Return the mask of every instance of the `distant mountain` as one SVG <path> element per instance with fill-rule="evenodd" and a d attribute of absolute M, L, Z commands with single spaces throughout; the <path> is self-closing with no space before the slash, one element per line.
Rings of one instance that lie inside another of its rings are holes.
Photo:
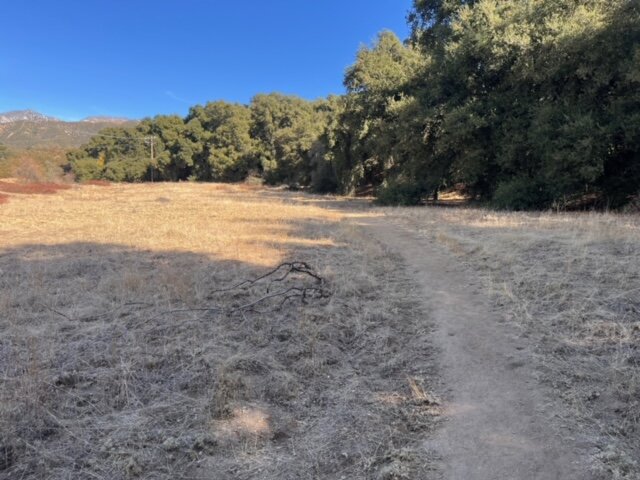
<path fill-rule="evenodd" d="M 44 147 L 61 147 L 66 148 L 77 147 L 87 142 L 90 138 L 101 130 L 108 127 L 117 125 L 119 126 L 134 125 L 138 122 L 126 118 L 108 117 L 89 117 L 77 122 L 68 122 L 30 110 L 0 113 L 0 143 L 17 148 Z"/>
<path fill-rule="evenodd" d="M 18 111 L 12 111 L 0 113 L 0 124 L 4 124 L 17 122 L 21 121 L 42 122 L 57 121 L 61 121 L 53 117 L 47 116 L 38 112 L 31 110 L 20 110 Z"/>
<path fill-rule="evenodd" d="M 82 119 L 81 122 L 90 123 L 104 123 L 123 124 L 133 121 L 127 118 L 121 117 L 99 116 L 93 116 Z"/>

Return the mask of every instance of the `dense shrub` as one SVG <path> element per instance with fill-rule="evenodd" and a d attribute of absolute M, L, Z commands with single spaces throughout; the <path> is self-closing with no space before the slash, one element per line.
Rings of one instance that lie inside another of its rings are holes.
<path fill-rule="evenodd" d="M 105 165 L 102 177 L 107 180 L 117 182 L 140 182 L 149 179 L 150 165 L 148 159 L 123 159 L 121 160 L 115 160 L 110 162 Z"/>
<path fill-rule="evenodd" d="M 103 178 L 104 167 L 98 160 L 88 157 L 75 159 L 71 162 L 71 168 L 75 176 L 77 181 L 83 182 L 89 180 L 97 180 Z"/>
<path fill-rule="evenodd" d="M 544 209 L 550 207 L 553 201 L 553 196 L 544 182 L 528 178 L 520 177 L 499 183 L 497 188 L 493 197 L 493 205 L 499 209 L 520 210 L 525 210 Z"/>
<path fill-rule="evenodd" d="M 386 183 L 376 190 L 376 203 L 380 205 L 386 205 L 403 206 L 416 205 L 422 203 L 427 193 L 423 187 L 412 181 L 392 180 Z"/>

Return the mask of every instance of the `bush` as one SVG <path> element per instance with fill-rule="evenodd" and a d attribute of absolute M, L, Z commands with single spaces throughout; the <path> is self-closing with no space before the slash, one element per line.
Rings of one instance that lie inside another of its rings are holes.
<path fill-rule="evenodd" d="M 14 159 L 14 163 L 13 176 L 19 178 L 24 181 L 31 182 L 42 182 L 48 180 L 47 175 L 45 175 L 43 165 L 26 155 L 22 155 L 19 157 Z"/>
<path fill-rule="evenodd" d="M 80 158 L 72 161 L 70 165 L 71 166 L 71 170 L 74 174 L 77 181 L 98 180 L 102 178 L 103 171 L 103 167 L 98 160 L 91 158 Z"/>
<path fill-rule="evenodd" d="M 535 179 L 524 177 L 518 177 L 499 183 L 497 188 L 493 196 L 492 203 L 496 208 L 510 210 L 527 210 L 542 209 L 550 207 L 553 202 L 553 196 L 543 182 Z"/>
<path fill-rule="evenodd" d="M 623 212 L 636 214 L 640 213 L 640 192 L 636 195 L 631 197 L 629 201 L 622 210 Z"/>
<path fill-rule="evenodd" d="M 103 178 L 110 181 L 119 182 L 139 182 L 143 181 L 147 178 L 149 170 L 149 162 L 145 159 L 123 159 L 108 162 L 105 167 Z"/>
<path fill-rule="evenodd" d="M 408 206 L 421 204 L 427 193 L 425 187 L 414 182 L 403 180 L 391 180 L 386 183 L 377 190 L 377 194 L 376 203 L 380 205 Z"/>

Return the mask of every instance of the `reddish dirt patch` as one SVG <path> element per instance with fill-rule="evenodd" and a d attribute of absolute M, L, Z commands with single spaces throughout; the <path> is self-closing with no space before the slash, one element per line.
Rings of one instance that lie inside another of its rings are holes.
<path fill-rule="evenodd" d="M 20 194 L 53 194 L 60 190 L 66 190 L 71 188 L 71 185 L 52 183 L 18 183 L 0 182 L 0 192 Z"/>
<path fill-rule="evenodd" d="M 0 192 L 0 204 L 6 203 L 8 202 L 9 196 L 4 194 L 1 194 Z"/>
<path fill-rule="evenodd" d="M 88 180 L 84 182 L 81 184 L 86 185 L 97 186 L 106 187 L 111 186 L 111 182 L 104 180 Z"/>

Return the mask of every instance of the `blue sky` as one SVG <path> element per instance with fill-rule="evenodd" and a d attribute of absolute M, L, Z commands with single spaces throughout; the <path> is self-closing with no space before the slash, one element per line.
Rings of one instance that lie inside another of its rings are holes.
<path fill-rule="evenodd" d="M 412 0 L 249 0 L 245 1 L 195 0 L 4 0 L 0 9 L 0 111 L 30 108 L 69 120 L 95 115 L 110 115 L 137 118 L 163 113 L 186 113 L 190 105 L 218 99 L 247 103 L 255 93 L 275 91 L 299 95 L 310 99 L 343 92 L 342 79 L 344 70 L 353 60 L 360 44 L 373 42 L 378 31 L 391 28 L 403 39 L 409 34 L 405 19 Z"/>

